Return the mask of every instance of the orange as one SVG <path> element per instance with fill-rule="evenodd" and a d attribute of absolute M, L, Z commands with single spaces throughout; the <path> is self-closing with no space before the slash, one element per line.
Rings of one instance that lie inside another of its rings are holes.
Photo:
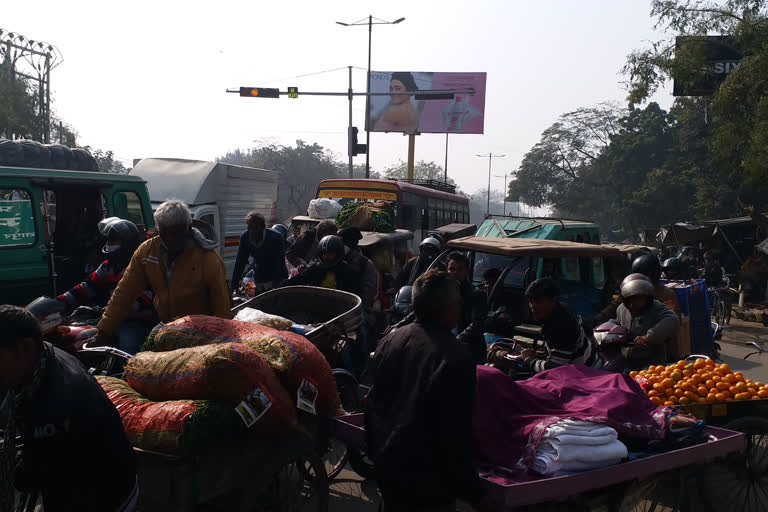
<path fill-rule="evenodd" d="M 682 376 L 681 372 L 677 371 L 673 371 L 670 375 L 670 378 L 674 380 L 675 381 L 680 381 L 682 377 Z"/>
<path fill-rule="evenodd" d="M 704 361 L 701 359 L 697 359 L 694 363 L 694 368 L 697 369 L 704 368 Z"/>
<path fill-rule="evenodd" d="M 722 378 L 725 374 L 722 370 L 718 369 L 713 372 L 713 373 L 718 376 Z"/>
<path fill-rule="evenodd" d="M 663 385 L 662 387 L 662 384 L 657 382 L 653 384 L 653 390 L 655 390 L 659 392 L 663 392 L 664 388 L 665 389 Z"/>
<path fill-rule="evenodd" d="M 717 382 L 716 386 L 715 386 L 718 391 L 721 391 L 728 390 L 729 386 L 727 383 L 723 382 Z"/>
<path fill-rule="evenodd" d="M 719 367 L 722 371 L 730 373 L 731 371 L 731 370 L 728 364 L 721 364 Z"/>
<path fill-rule="evenodd" d="M 725 401 L 726 399 L 725 395 L 722 393 L 717 393 L 715 396 L 717 401 L 720 402 Z"/>
<path fill-rule="evenodd" d="M 759 393 L 758 392 L 755 388 L 749 387 L 751 388 L 747 388 L 746 392 L 750 393 L 750 395 L 755 396 Z"/>
<path fill-rule="evenodd" d="M 700 403 L 706 403 L 706 398 L 702 397 L 701 397 L 699 398 L 698 398 L 697 402 Z"/>
<path fill-rule="evenodd" d="M 743 373 L 741 372 L 734 372 L 733 375 L 738 379 L 744 379 Z"/>
<path fill-rule="evenodd" d="M 671 388 L 673 387 L 675 383 L 672 379 L 668 378 L 665 378 L 661 383 L 665 388 Z"/>
<path fill-rule="evenodd" d="M 700 397 L 706 397 L 709 393 L 709 389 L 706 387 L 702 386 L 697 389 L 697 392 Z"/>
<path fill-rule="evenodd" d="M 727 390 L 725 390 L 720 393 L 723 394 L 725 396 L 726 400 L 732 398 L 732 397 L 731 393 Z"/>
<path fill-rule="evenodd" d="M 679 401 L 678 397 L 674 396 L 670 396 L 672 397 L 668 397 L 668 400 L 672 402 L 676 405 Z"/>
<path fill-rule="evenodd" d="M 729 391 L 731 395 L 735 397 L 736 394 L 738 394 L 742 392 L 742 390 L 740 390 L 735 386 L 730 386 L 728 390 Z"/>
<path fill-rule="evenodd" d="M 696 393 L 690 391 L 686 391 L 684 397 L 693 402 L 697 401 L 699 397 Z"/>
<path fill-rule="evenodd" d="M 737 382 L 734 387 L 740 392 L 742 392 L 746 390 L 747 388 L 747 384 L 744 382 Z"/>
<path fill-rule="evenodd" d="M 729 375 L 725 375 L 723 378 L 724 381 L 730 384 L 735 384 L 736 382 L 736 378 L 731 374 L 727 374 Z"/>
<path fill-rule="evenodd" d="M 710 380 L 712 380 L 716 383 L 721 381 L 722 377 L 721 376 L 714 373 L 713 374 Z"/>
<path fill-rule="evenodd" d="M 683 360 L 679 360 L 675 365 L 676 367 L 681 369 L 685 367 L 688 364 Z"/>
<path fill-rule="evenodd" d="M 634 380 L 639 374 L 639 372 L 637 371 L 632 371 L 629 373 L 629 377 Z"/>
<path fill-rule="evenodd" d="M 663 405 L 663 401 L 658 397 L 654 397 L 650 398 L 651 401 L 654 405 L 659 406 Z"/>
<path fill-rule="evenodd" d="M 675 403 L 671 401 L 667 401 L 662 404 L 665 406 L 674 406 L 675 404 Z"/>
<path fill-rule="evenodd" d="M 698 374 L 694 374 L 691 378 L 691 379 L 694 383 L 699 384 L 701 381 L 702 383 L 702 376 Z"/>
<path fill-rule="evenodd" d="M 662 379 L 666 379 L 670 377 L 671 373 L 670 371 L 663 371 L 660 375 Z"/>
<path fill-rule="evenodd" d="M 685 391 L 682 389 L 679 388 L 674 391 L 674 396 L 678 398 L 684 397 Z M 768 392 L 767 393 L 768 395 Z"/>
<path fill-rule="evenodd" d="M 708 367 L 714 367 L 716 363 L 715 362 L 714 360 L 705 360 L 705 365 Z"/>
<path fill-rule="evenodd" d="M 751 395 L 748 393 L 739 393 L 734 396 L 734 399 L 739 401 L 751 399 Z"/>
<path fill-rule="evenodd" d="M 686 397 L 683 397 L 679 399 L 679 405 L 686 405 L 690 404 L 691 401 Z"/>
<path fill-rule="evenodd" d="M 691 377 L 693 373 L 692 372 L 692 371 L 688 369 L 684 369 L 682 372 L 682 376 L 685 378 Z"/>
<path fill-rule="evenodd" d="M 710 389 L 715 387 L 715 381 L 711 379 L 708 380 L 707 379 L 704 385 L 708 388 Z"/>
<path fill-rule="evenodd" d="M 713 394 L 711 393 L 707 395 L 706 400 L 708 402 L 716 402 L 717 400 L 716 394 Z"/>
<path fill-rule="evenodd" d="M 659 396 L 659 392 L 657 390 L 653 389 L 653 390 L 648 391 L 647 396 L 650 398 L 654 397 Z"/>
<path fill-rule="evenodd" d="M 751 399 L 752 400 L 760 400 L 760 397 L 756 396 L 752 396 Z"/>
<path fill-rule="evenodd" d="M 764 389 L 759 391 L 758 392 L 757 394 L 759 398 L 768 398 L 768 391 L 767 391 Z"/>

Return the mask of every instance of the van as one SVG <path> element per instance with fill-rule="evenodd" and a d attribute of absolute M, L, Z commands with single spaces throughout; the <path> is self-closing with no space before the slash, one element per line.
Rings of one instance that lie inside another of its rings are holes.
<path fill-rule="evenodd" d="M 103 261 L 102 246 L 98 231 L 98 222 L 106 217 L 115 216 L 130 220 L 145 232 L 154 228 L 151 206 L 145 182 L 140 177 L 108 173 L 7 167 L 0 167 L 0 303 L 23 305 L 41 295 L 55 296 L 77 284 Z"/>
<path fill-rule="evenodd" d="M 190 208 L 193 218 L 206 222 L 213 228 L 219 243 L 219 251 L 225 263 L 227 279 L 232 275 L 241 235 L 246 229 L 244 218 L 248 212 L 255 210 L 265 217 L 268 227 L 275 223 L 278 177 L 278 173 L 268 170 L 215 162 L 165 158 L 145 158 L 136 162 L 130 174 L 146 181 L 153 210 L 166 200 L 173 199 L 184 201 Z"/>

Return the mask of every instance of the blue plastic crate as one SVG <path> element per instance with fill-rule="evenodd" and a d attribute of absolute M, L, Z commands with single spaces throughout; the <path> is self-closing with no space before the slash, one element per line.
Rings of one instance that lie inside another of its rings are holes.
<path fill-rule="evenodd" d="M 691 349 L 693 353 L 711 353 L 714 349 L 714 342 L 709 309 L 707 288 L 704 280 L 697 280 L 695 284 L 691 284 L 682 288 L 671 288 L 676 292 L 680 305 L 682 315 L 690 318 L 690 329 Z M 672 281 L 676 283 L 681 283 L 684 281 Z"/>

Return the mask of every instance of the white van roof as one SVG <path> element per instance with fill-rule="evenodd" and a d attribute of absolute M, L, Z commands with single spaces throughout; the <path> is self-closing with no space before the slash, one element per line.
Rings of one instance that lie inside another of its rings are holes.
<path fill-rule="evenodd" d="M 215 162 L 168 158 L 145 158 L 136 163 L 129 174 L 138 176 L 147 181 L 150 199 L 154 204 L 171 199 L 178 199 L 189 205 L 196 205 L 217 202 L 216 192 L 217 176 L 222 175 L 253 180 L 261 180 L 273 182 L 278 179 L 278 173 L 262 169 Z"/>

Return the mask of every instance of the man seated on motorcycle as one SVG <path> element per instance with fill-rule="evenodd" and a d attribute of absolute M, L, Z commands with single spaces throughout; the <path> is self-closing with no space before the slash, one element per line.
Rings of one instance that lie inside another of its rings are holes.
<path fill-rule="evenodd" d="M 532 316 L 541 325 L 543 337 L 548 354 L 544 359 L 538 358 L 534 349 L 524 349 L 521 353 L 522 359 L 531 366 L 534 373 L 570 364 L 581 364 L 592 367 L 599 367 L 598 351 L 595 342 L 583 327 L 581 318 L 568 307 L 559 301 L 559 289 L 556 282 L 552 278 L 544 277 L 537 280 L 530 284 L 526 291 Z"/>
<path fill-rule="evenodd" d="M 656 298 L 679 316 L 681 313 L 680 303 L 676 293 L 672 290 L 663 285 L 660 281 L 661 275 L 661 265 L 658 258 L 653 254 L 645 254 L 635 259 L 632 264 L 632 273 L 639 273 L 647 276 L 654 288 L 656 294 Z"/>
<path fill-rule="evenodd" d="M 0 454 L 0 506 L 1 510 L 14 510 L 14 487 L 23 492 L 40 493 L 45 511 L 124 512 L 135 510 L 138 494 L 135 460 L 133 451 L 126 437 L 119 414 L 100 386 L 76 358 L 43 341 L 40 325 L 29 311 L 15 306 L 1 305 L 0 311 L 0 397 L 6 394 L 5 405 L 10 408 L 7 423 L 0 424 L 3 444 Z M 16 436 L 22 436 L 21 461 L 16 463 Z"/>
<path fill-rule="evenodd" d="M 441 242 L 435 236 L 429 236 L 422 241 L 419 247 L 419 255 L 410 259 L 403 267 L 396 277 L 396 288 L 399 289 L 404 286 L 411 286 L 419 276 L 423 274 L 439 254 L 442 248 Z M 444 266 L 438 264 L 437 270 L 445 270 Z"/>
<path fill-rule="evenodd" d="M 360 295 L 360 284 L 356 276 L 351 270 L 349 265 L 344 261 L 345 247 L 343 240 L 337 235 L 327 235 L 318 243 L 318 259 L 313 261 L 299 274 L 282 282 L 278 287 L 301 285 L 315 286 L 351 292 Z"/>
<path fill-rule="evenodd" d="M 623 302 L 617 309 L 616 323 L 629 330 L 634 346 L 624 347 L 622 352 L 627 361 L 628 366 L 632 369 L 641 369 L 653 364 L 666 364 L 667 355 L 666 344 L 676 336 L 680 323 L 678 316 L 656 298 L 656 292 L 650 280 L 640 278 L 625 282 L 622 286 L 621 291 Z"/>
<path fill-rule="evenodd" d="M 126 270 L 133 254 L 145 237 L 133 222 L 117 218 L 110 218 L 100 229 L 106 241 L 102 251 L 107 259 L 81 283 L 57 297 L 61 301 L 70 309 L 85 305 L 105 306 Z M 132 309 L 117 329 L 116 334 L 117 348 L 131 354 L 136 353 L 155 324 L 152 303 L 152 292 L 146 289 L 134 303 Z"/>
<path fill-rule="evenodd" d="M 662 264 L 662 278 L 668 280 L 682 280 L 686 279 L 683 272 L 683 267 L 682 263 L 680 259 L 676 257 L 672 257 L 665 260 Z"/>
<path fill-rule="evenodd" d="M 725 272 L 724 271 L 717 255 L 714 251 L 709 250 L 704 253 L 704 265 L 702 273 L 705 280 L 705 283 L 708 289 L 714 288 L 718 288 L 723 286 Z"/>
<path fill-rule="evenodd" d="M 316 228 L 311 228 L 301 235 L 296 238 L 294 242 L 286 251 L 286 257 L 290 264 L 302 271 L 318 256 L 319 251 L 318 249 L 320 241 L 327 236 L 337 234 L 337 227 L 334 221 L 330 220 L 323 220 L 317 224 Z"/>

